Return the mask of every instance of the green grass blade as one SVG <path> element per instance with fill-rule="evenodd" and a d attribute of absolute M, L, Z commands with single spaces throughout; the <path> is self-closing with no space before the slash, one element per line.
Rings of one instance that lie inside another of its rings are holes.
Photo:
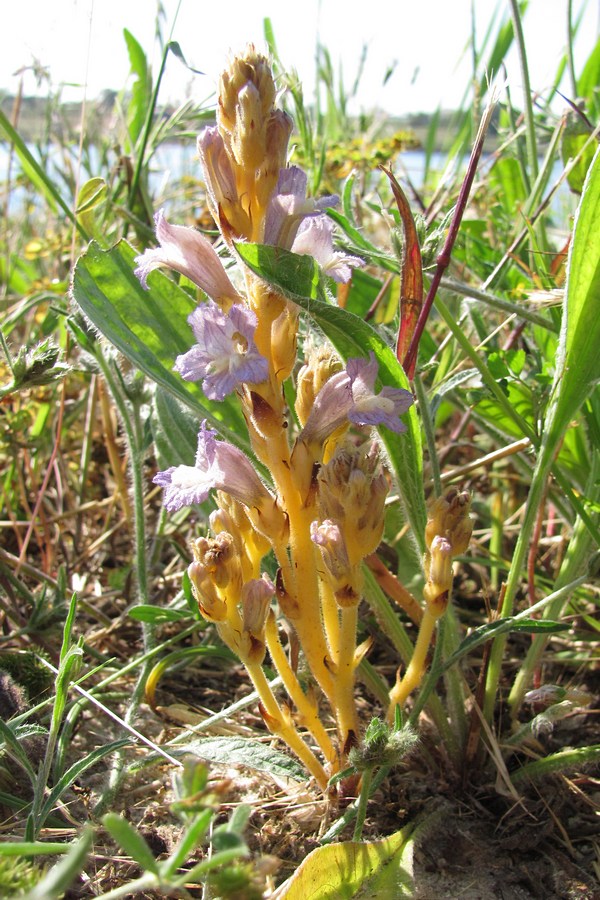
<path fill-rule="evenodd" d="M 121 739 L 98 748 L 76 762 L 62 775 L 49 794 L 39 814 L 39 827 L 42 827 L 45 820 L 64 791 L 83 773 L 105 757 L 131 743 L 130 739 Z"/>
<path fill-rule="evenodd" d="M 63 897 L 70 886 L 82 870 L 91 848 L 94 832 L 91 827 L 85 829 L 81 837 L 74 844 L 64 846 L 68 852 L 64 858 L 59 861 L 27 895 L 27 900 L 58 900 Z M 35 850 L 36 854 L 41 851 Z"/>
<path fill-rule="evenodd" d="M 89 237 L 82 226 L 76 219 L 73 211 L 58 190 L 51 178 L 34 157 L 19 134 L 14 128 L 4 113 L 0 109 L 0 130 L 4 131 L 8 139 L 14 147 L 21 164 L 24 173 L 34 187 L 46 201 L 50 207 L 55 212 L 58 206 L 77 229 L 81 237 L 86 241 Z"/>

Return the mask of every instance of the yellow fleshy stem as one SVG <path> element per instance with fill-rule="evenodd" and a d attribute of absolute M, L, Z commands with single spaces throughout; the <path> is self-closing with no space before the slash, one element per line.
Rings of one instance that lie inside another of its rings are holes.
<path fill-rule="evenodd" d="M 402 679 L 396 683 L 390 692 L 390 704 L 387 715 L 387 720 L 391 724 L 394 720 L 396 706 L 402 707 L 410 694 L 419 686 L 426 668 L 427 654 L 439 615 L 434 615 L 428 607 L 426 607 L 423 616 L 413 654 L 407 669 Z"/>
<path fill-rule="evenodd" d="M 354 693 L 355 673 L 355 666 L 354 661 L 356 645 L 356 637 L 358 614 L 358 603 L 341 609 L 341 623 L 339 651 L 335 681 L 335 709 L 340 737 L 340 748 L 342 754 L 346 754 L 353 744 L 357 742 L 359 730 Z"/>
<path fill-rule="evenodd" d="M 327 773 L 310 748 L 305 744 L 288 715 L 280 707 L 275 697 L 260 665 L 246 662 L 244 664 L 256 690 L 263 708 L 265 721 L 270 731 L 286 743 L 315 779 L 322 790 L 326 789 L 328 781 Z"/>
<path fill-rule="evenodd" d="M 323 578 L 320 581 L 323 622 L 331 657 L 333 662 L 337 666 L 339 658 L 340 642 L 340 632 L 339 609 L 333 593 L 333 590 L 327 579 Z"/>
<path fill-rule="evenodd" d="M 313 736 L 334 772 L 337 768 L 337 753 L 329 736 L 319 718 L 316 706 L 305 694 L 296 676 L 291 667 L 280 641 L 275 615 L 272 610 L 266 622 L 266 642 L 272 662 L 281 678 L 287 692 L 297 709 L 300 717 L 301 723 Z"/>
<path fill-rule="evenodd" d="M 327 698 L 331 706 L 335 711 L 335 692 L 332 674 L 327 665 L 329 654 L 325 638 L 321 611 L 320 596 L 314 545 L 310 538 L 310 521 L 315 512 L 301 507 L 296 503 L 288 512 L 290 524 L 290 546 L 292 565 L 297 587 L 296 598 L 300 611 L 300 617 L 293 622 L 307 662 L 313 674 Z"/>

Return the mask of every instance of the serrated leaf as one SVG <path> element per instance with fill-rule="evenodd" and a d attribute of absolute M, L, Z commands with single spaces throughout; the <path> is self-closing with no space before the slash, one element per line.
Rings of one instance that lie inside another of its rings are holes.
<path fill-rule="evenodd" d="M 347 900 L 351 898 L 376 898 L 380 900 L 399 900 L 413 896 L 412 860 L 413 843 L 410 837 L 410 830 L 404 829 L 381 841 L 363 842 L 347 842 L 320 847 L 310 853 L 287 882 L 276 891 L 273 900 Z"/>
<path fill-rule="evenodd" d="M 187 744 L 169 745 L 168 752 L 173 756 L 193 754 L 204 760 L 244 766 L 271 774 L 276 777 L 289 778 L 301 782 L 306 780 L 306 773 L 299 763 L 285 754 L 257 741 L 250 739 L 222 737 L 215 737 L 187 742 Z"/>

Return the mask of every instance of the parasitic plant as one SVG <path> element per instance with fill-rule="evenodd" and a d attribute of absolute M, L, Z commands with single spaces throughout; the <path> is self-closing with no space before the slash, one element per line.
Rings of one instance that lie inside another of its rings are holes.
<path fill-rule="evenodd" d="M 355 674 L 370 644 L 357 645 L 358 609 L 363 590 L 363 562 L 381 542 L 391 478 L 372 428 L 383 425 L 400 436 L 405 429 L 401 417 L 414 402 L 410 391 L 387 386 L 377 391 L 378 363 L 373 353 L 341 362 L 329 346 L 305 340 L 301 365 L 297 367 L 300 308 L 240 262 L 238 248 L 249 242 L 313 257 L 327 276 L 343 284 L 363 261 L 333 249 L 333 223 L 323 210 L 338 203 L 338 197 L 307 198 L 307 175 L 287 161 L 292 122 L 286 113 L 275 107 L 275 85 L 268 61 L 251 46 L 234 58 L 220 79 L 216 126 L 206 128 L 198 142 L 211 211 L 225 245 L 238 264 L 231 278 L 212 244 L 195 230 L 169 224 L 161 210 L 155 218 L 159 246 L 138 256 L 136 273 L 144 286 L 151 269 L 166 265 L 187 277 L 208 296 L 188 317 L 196 343 L 176 359 L 174 369 L 184 380 L 200 382 L 206 397 L 219 402 L 234 393 L 240 402 L 254 458 L 270 473 L 272 483 L 267 487 L 252 460 L 201 422 L 195 464 L 175 466 L 156 474 L 168 511 L 205 501 L 213 491 L 217 509 L 209 516 L 212 535 L 196 539 L 188 574 L 201 612 L 244 665 L 259 696 L 261 713 L 269 730 L 287 743 L 324 790 L 331 776 L 343 770 L 362 733 L 355 700 Z M 448 605 L 453 556 L 465 550 L 470 533 L 467 495 L 454 493 L 433 507 L 426 534 L 426 605 L 415 655 L 405 675 L 390 692 L 390 718 L 420 681 L 435 624 Z M 305 690 L 282 644 L 282 619 L 295 634 L 315 687 Z M 276 698 L 262 668 L 267 651 L 293 706 Z M 268 553 L 277 561 L 273 578 L 263 568 Z M 329 713 L 337 726 L 334 738 L 324 726 Z M 320 713 L 317 692 L 325 699 L 330 712 Z"/>

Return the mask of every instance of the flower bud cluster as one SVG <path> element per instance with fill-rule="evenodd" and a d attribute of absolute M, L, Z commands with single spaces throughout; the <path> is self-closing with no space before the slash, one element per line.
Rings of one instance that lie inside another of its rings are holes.
<path fill-rule="evenodd" d="M 266 650 L 265 628 L 271 600 L 276 588 L 265 573 L 260 577 L 247 577 L 244 572 L 246 558 L 240 551 L 240 535 L 234 536 L 227 531 L 222 530 L 213 538 L 200 537 L 192 545 L 194 559 L 188 568 L 188 573 L 201 614 L 209 621 L 214 622 L 223 639 L 244 663 L 262 663 Z M 227 515 L 219 511 L 213 520 L 218 527 L 228 519 Z"/>
<path fill-rule="evenodd" d="M 379 449 L 376 444 L 368 442 L 356 448 L 348 444 L 337 449 L 333 457 L 321 467 L 317 479 L 317 507 L 321 518 L 311 524 L 311 538 L 321 551 L 326 570 L 338 604 L 342 607 L 356 604 L 360 598 L 362 586 L 361 564 L 363 559 L 375 550 L 381 541 L 384 525 L 384 503 L 390 488 L 389 475 L 381 464 Z"/>
<path fill-rule="evenodd" d="M 471 498 L 468 492 L 451 489 L 432 502 L 429 507 L 425 536 L 427 550 L 424 559 L 426 582 L 424 589 L 424 597 L 430 610 L 438 616 L 442 615 L 447 607 L 453 578 L 453 558 L 467 551 L 473 528 L 473 522 L 469 515 Z"/>

